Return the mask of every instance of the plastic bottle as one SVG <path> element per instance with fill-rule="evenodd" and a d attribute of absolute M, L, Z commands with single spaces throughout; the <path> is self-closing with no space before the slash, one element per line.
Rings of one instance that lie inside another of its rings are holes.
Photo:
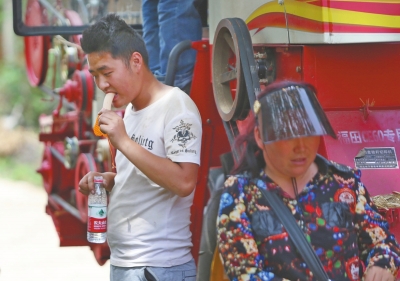
<path fill-rule="evenodd" d="M 103 243 L 106 241 L 107 233 L 106 235 L 107 227 L 107 196 L 106 191 L 103 184 L 103 176 L 94 176 L 94 194 L 90 193 L 88 197 L 88 212 L 87 235 L 87 240 L 92 243 Z"/>

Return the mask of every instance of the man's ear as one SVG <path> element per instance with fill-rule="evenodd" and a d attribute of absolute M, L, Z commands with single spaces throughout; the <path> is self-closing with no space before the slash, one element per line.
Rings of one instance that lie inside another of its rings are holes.
<path fill-rule="evenodd" d="M 134 70 L 140 70 L 143 64 L 143 58 L 140 53 L 136 52 L 133 52 L 130 59 L 131 68 Z"/>
<path fill-rule="evenodd" d="M 264 145 L 263 141 L 261 137 L 261 133 L 258 126 L 255 126 L 254 130 L 254 134 L 255 140 L 257 144 L 258 147 L 263 150 L 264 146 Z"/>

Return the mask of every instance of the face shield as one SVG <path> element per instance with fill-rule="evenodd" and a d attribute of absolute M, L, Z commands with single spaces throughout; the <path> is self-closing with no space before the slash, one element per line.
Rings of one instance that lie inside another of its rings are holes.
<path fill-rule="evenodd" d="M 329 135 L 336 139 L 336 136 L 328 120 L 313 91 L 307 87 L 299 86 L 288 86 L 265 94 L 259 97 L 254 106 L 254 111 L 257 117 L 258 123 L 262 136 L 263 142 L 268 143 L 295 138 L 314 136 Z"/>

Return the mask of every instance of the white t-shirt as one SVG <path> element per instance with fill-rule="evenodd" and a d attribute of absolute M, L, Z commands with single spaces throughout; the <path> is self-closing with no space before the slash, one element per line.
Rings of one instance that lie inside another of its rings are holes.
<path fill-rule="evenodd" d="M 194 192 L 186 197 L 181 197 L 151 181 L 121 153 L 117 150 L 116 159 L 117 174 L 115 178 L 115 184 L 110 195 L 110 200 L 108 210 L 108 226 L 107 235 L 111 253 L 110 261 L 112 265 L 123 267 L 150 266 L 161 267 L 169 267 L 182 264 L 191 260 L 191 255 L 190 208 L 192 204 Z M 200 115 L 196 106 L 189 96 L 178 88 L 174 88 L 163 97 L 147 107 L 139 111 L 133 111 L 131 103 L 126 107 L 124 118 L 124 122 L 128 135 L 137 143 L 155 155 L 170 159 L 174 162 L 187 162 L 200 164 L 200 154 L 202 131 Z"/>

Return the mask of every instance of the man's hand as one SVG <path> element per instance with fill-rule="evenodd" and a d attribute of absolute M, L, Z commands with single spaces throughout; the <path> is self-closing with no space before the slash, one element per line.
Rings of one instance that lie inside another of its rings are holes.
<path fill-rule="evenodd" d="M 376 266 L 371 266 L 373 267 L 368 268 L 364 275 L 364 281 L 393 281 L 396 279 L 395 278 L 391 273 L 389 270 Z"/>
<path fill-rule="evenodd" d="M 119 150 L 121 144 L 125 141 L 129 141 L 130 137 L 127 135 L 124 123 L 122 118 L 118 114 L 113 111 L 109 110 L 103 108 L 99 113 L 100 114 L 99 119 L 99 123 L 101 131 L 105 133 L 111 142 L 114 147 Z"/>
<path fill-rule="evenodd" d="M 79 185 L 79 192 L 80 192 L 85 195 L 89 195 L 89 193 L 94 192 L 94 177 L 97 176 L 102 176 L 104 180 L 103 182 L 104 186 L 107 191 L 111 192 L 112 189 L 114 185 L 114 178 L 116 174 L 114 173 L 109 172 L 105 173 L 93 172 L 92 171 L 88 173 L 80 180 Z"/>

